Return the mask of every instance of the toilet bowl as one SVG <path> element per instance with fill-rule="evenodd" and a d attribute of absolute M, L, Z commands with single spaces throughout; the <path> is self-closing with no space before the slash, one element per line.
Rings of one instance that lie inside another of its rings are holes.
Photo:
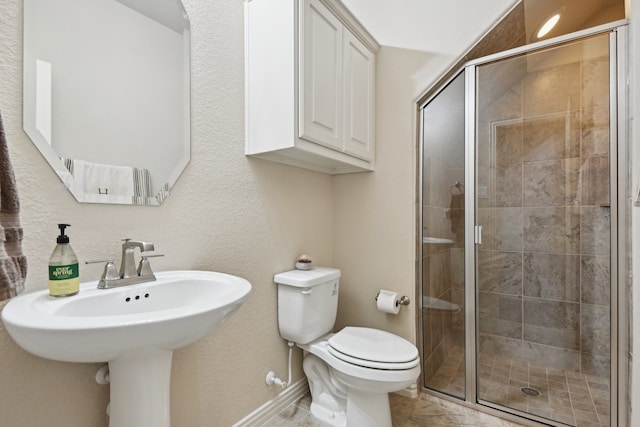
<path fill-rule="evenodd" d="M 311 412 L 315 417 L 332 426 L 349 427 L 391 427 L 391 417 L 388 398 L 388 393 L 403 389 L 414 383 L 420 372 L 418 351 L 414 345 L 400 337 L 384 331 L 369 328 L 347 327 L 336 334 L 328 334 L 308 344 L 298 345 L 306 352 L 303 367 L 308 379 L 312 397 Z"/>
<path fill-rule="evenodd" d="M 303 369 L 307 377 L 312 398 L 311 412 L 314 417 L 332 426 L 339 427 L 392 427 L 388 393 L 401 390 L 415 383 L 420 373 L 420 363 L 418 350 L 412 343 L 394 334 L 377 329 L 360 327 L 347 327 L 336 333 L 329 333 L 335 322 L 340 274 L 339 270 L 327 268 L 315 268 L 308 271 L 293 271 L 276 274 L 274 280 L 278 285 L 278 322 L 281 336 L 304 350 Z"/>

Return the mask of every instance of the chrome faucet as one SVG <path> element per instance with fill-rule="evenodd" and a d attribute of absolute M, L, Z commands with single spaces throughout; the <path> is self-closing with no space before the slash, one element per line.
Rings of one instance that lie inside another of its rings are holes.
<path fill-rule="evenodd" d="M 154 250 L 154 243 L 127 239 L 123 239 L 122 254 L 120 273 L 119 274 L 113 260 L 105 260 L 87 261 L 86 264 L 102 262 L 106 262 L 104 270 L 97 287 L 100 289 L 105 289 L 145 282 L 155 281 L 156 278 L 152 270 L 148 258 L 163 256 L 162 254 L 150 254 L 146 253 Z M 137 267 L 135 263 L 135 254 L 136 248 L 140 248 L 141 256 L 141 260 Z"/>
<path fill-rule="evenodd" d="M 153 251 L 154 247 L 153 243 L 128 239 L 124 239 L 122 247 L 122 254 L 120 272 L 120 278 L 124 279 L 139 276 L 135 263 L 134 252 L 135 254 L 135 248 L 140 248 L 141 252 Z"/>

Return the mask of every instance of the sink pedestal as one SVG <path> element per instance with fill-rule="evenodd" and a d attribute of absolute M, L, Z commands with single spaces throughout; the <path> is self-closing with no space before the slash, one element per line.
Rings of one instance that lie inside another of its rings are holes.
<path fill-rule="evenodd" d="M 110 427 L 170 427 L 170 381 L 172 357 L 173 351 L 155 350 L 151 350 L 144 352 L 137 352 L 133 354 L 129 354 L 109 362 L 110 392 Z"/>

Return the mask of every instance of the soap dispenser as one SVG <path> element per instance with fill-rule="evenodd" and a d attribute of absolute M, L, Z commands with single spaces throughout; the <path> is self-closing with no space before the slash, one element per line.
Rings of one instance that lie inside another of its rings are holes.
<path fill-rule="evenodd" d="M 58 297 L 76 295 L 79 291 L 79 274 L 78 261 L 77 257 L 69 243 L 69 238 L 65 233 L 65 228 L 71 226 L 68 224 L 57 224 L 60 230 L 60 234 L 57 238 L 57 244 L 53 252 L 49 261 L 49 292 L 51 296 Z"/>

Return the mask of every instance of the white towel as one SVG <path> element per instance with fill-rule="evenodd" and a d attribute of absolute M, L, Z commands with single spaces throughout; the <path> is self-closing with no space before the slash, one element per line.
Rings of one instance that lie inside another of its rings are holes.
<path fill-rule="evenodd" d="M 134 193 L 133 176 L 133 169 L 129 167 L 109 165 L 90 162 L 74 159 L 73 162 L 73 174 L 76 179 L 75 188 L 86 194 L 96 194 L 133 197 Z"/>
<path fill-rule="evenodd" d="M 61 158 L 65 166 L 74 177 L 71 189 L 77 197 L 81 197 L 81 201 L 99 203 L 103 202 L 130 204 L 148 204 L 147 198 L 151 196 L 151 177 L 148 169 L 131 167 L 102 164 L 76 159 Z"/>

